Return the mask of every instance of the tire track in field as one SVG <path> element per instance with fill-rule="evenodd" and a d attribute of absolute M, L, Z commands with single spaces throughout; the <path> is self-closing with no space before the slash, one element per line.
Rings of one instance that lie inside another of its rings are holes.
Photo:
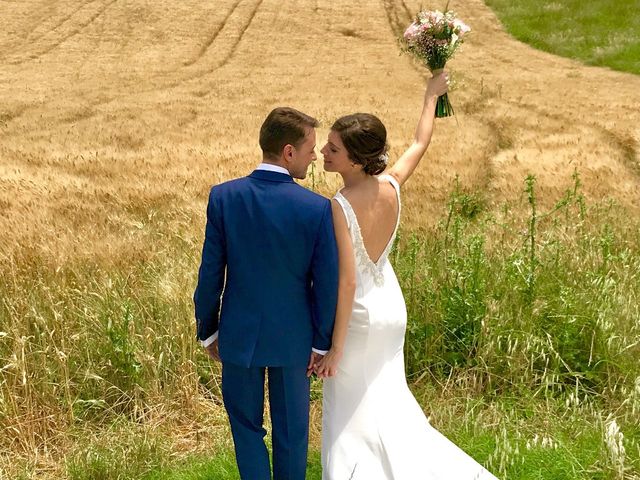
<path fill-rule="evenodd" d="M 20 65 L 37 59 L 56 49 L 70 39 L 81 33 L 85 29 L 92 24 L 106 12 L 104 11 L 120 0 L 112 0 L 107 3 L 93 15 L 86 22 L 79 25 L 79 27 L 64 36 L 45 48 L 25 59 L 9 62 L 14 65 Z"/>
<path fill-rule="evenodd" d="M 22 104 L 10 109 L 0 109 L 0 127 L 7 127 L 10 122 L 22 116 L 32 105 Z"/>
<path fill-rule="evenodd" d="M 60 20 L 54 26 L 50 28 L 45 32 L 40 34 L 34 38 L 27 38 L 27 41 L 31 42 L 35 42 L 41 39 L 50 33 L 54 32 L 72 18 L 77 13 L 88 5 L 95 2 L 97 0 L 90 0 L 83 3 L 69 14 Z"/>
<path fill-rule="evenodd" d="M 406 16 L 406 24 L 408 25 L 411 21 L 411 20 L 415 18 L 415 15 L 417 12 L 412 13 L 410 9 L 408 7 L 404 0 L 401 0 L 401 4 Z"/>
<path fill-rule="evenodd" d="M 389 24 L 392 31 L 396 36 L 400 34 L 402 28 L 398 17 L 397 6 L 393 0 L 383 0 L 383 3 L 388 21 Z"/>
<path fill-rule="evenodd" d="M 606 128 L 602 128 L 603 132 L 616 147 L 621 151 L 622 157 L 622 164 L 638 179 L 640 179 L 640 154 L 639 152 L 640 146 L 637 140 L 628 134 L 621 134 Z"/>
<path fill-rule="evenodd" d="M 412 13 L 404 0 L 400 0 L 399 4 L 397 0 L 383 0 L 384 6 L 391 29 L 396 36 L 402 36 L 406 28 L 414 18 L 416 12 Z"/>
<path fill-rule="evenodd" d="M 255 17 L 264 0 L 259 0 L 252 11 L 248 20 L 241 30 L 240 34 L 227 55 L 224 58 L 221 63 L 212 69 L 209 73 L 212 73 L 227 64 L 231 58 L 232 58 L 241 42 L 246 32 L 252 24 Z"/>
<path fill-rule="evenodd" d="M 503 100 L 514 107 L 524 109 L 529 112 L 533 112 L 538 116 L 552 119 L 563 125 L 569 125 L 598 133 L 608 140 L 618 153 L 620 158 L 614 159 L 628 172 L 629 176 L 640 179 L 640 149 L 638 143 L 631 135 L 617 132 L 600 124 L 588 120 L 584 118 L 578 118 L 571 112 L 565 113 L 555 112 L 549 112 L 539 105 L 517 101 Z"/>
<path fill-rule="evenodd" d="M 233 57 L 241 43 L 245 34 L 252 24 L 254 19 L 264 0 L 258 0 L 249 15 L 229 49 L 222 59 L 211 68 L 205 69 L 172 81 L 162 86 L 141 91 L 136 93 L 145 93 L 169 90 L 170 89 L 192 81 L 197 80 L 212 74 L 227 64 Z M 205 56 L 207 51 L 210 51 L 215 42 L 215 37 L 213 39 L 201 55 L 197 57 L 195 61 L 190 60 L 182 68 L 186 69 L 194 65 Z M 242 0 L 239 0 L 233 7 L 231 12 L 227 16 L 215 35 L 216 39 L 220 34 Z M 210 90 L 202 91 L 203 97 Z"/>
<path fill-rule="evenodd" d="M 123 96 L 114 96 L 91 103 L 90 107 L 94 109 L 110 103 L 116 100 L 121 99 L 133 95 L 137 95 L 167 91 L 189 82 L 198 80 L 214 73 L 219 69 L 226 65 L 232 58 L 236 52 L 245 34 L 248 30 L 253 22 L 264 0 L 258 0 L 240 29 L 238 34 L 225 56 L 211 68 L 205 69 L 189 74 L 188 72 L 180 78 L 175 79 L 159 86 L 133 91 Z M 191 58 L 186 65 L 184 63 L 182 68 L 175 71 L 177 73 L 192 68 L 198 64 L 215 43 L 211 41 L 206 51 L 194 63 Z M 238 0 L 234 5 L 231 12 L 225 18 L 223 24 L 218 28 L 219 32 L 214 36 L 218 37 L 225 26 L 232 17 L 242 0 Z M 200 96 L 205 96 L 211 91 L 211 87 L 205 87 L 200 90 Z"/>
<path fill-rule="evenodd" d="M 23 12 L 22 18 L 27 25 L 22 25 L 19 18 L 15 26 L 29 32 L 22 38 L 11 41 L 11 39 L 7 42 L 0 45 L 0 61 L 3 61 L 12 55 L 16 56 L 24 53 L 24 50 L 30 46 L 30 37 L 37 30 L 41 28 L 47 30 L 46 23 L 50 20 L 51 16 L 47 16 L 47 12 L 43 12 L 39 10 L 36 15 L 29 12 Z M 14 3 L 18 3 L 18 1 L 0 0 L 0 5 Z M 4 11 L 0 10 L 0 20 L 5 20 L 4 15 L 8 15 Z M 38 38 L 39 39 L 49 31 L 39 35 Z"/>
<path fill-rule="evenodd" d="M 414 17 L 404 1 L 405 0 L 400 0 L 402 4 L 402 8 L 404 11 L 403 19 L 400 18 L 400 8 L 396 0 L 383 0 L 385 10 L 389 25 L 393 33 L 396 38 L 402 38 L 405 30 Z M 427 70 L 423 67 L 417 65 L 415 61 L 410 61 L 412 67 L 425 79 L 429 78 L 427 74 Z"/>
<path fill-rule="evenodd" d="M 218 36 L 241 2 L 243 0 L 237 0 L 234 4 L 231 9 L 222 21 L 202 46 L 199 52 L 192 58 L 182 63 L 184 66 L 188 66 L 192 65 L 201 59 L 206 53 L 215 41 Z"/>

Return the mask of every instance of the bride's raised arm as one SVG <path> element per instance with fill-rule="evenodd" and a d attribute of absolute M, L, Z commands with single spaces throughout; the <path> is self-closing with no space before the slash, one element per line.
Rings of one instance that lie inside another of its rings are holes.
<path fill-rule="evenodd" d="M 401 185 L 411 176 L 426 151 L 431 139 L 434 123 L 434 118 L 437 98 L 448 90 L 448 74 L 445 72 L 441 72 L 429 79 L 425 94 L 422 112 L 417 126 L 414 140 L 411 145 L 393 165 L 386 173 L 392 175 L 398 182 Z"/>

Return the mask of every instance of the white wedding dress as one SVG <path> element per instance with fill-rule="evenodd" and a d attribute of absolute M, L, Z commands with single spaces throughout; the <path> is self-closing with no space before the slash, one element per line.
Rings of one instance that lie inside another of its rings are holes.
<path fill-rule="evenodd" d="M 406 324 L 406 308 L 402 292 L 393 269 L 387 258 L 397 233 L 400 209 L 400 188 L 396 180 L 387 174 L 378 178 L 394 185 L 398 199 L 398 220 L 393 234 L 379 260 L 374 263 L 369 257 L 364 245 L 356 216 L 347 199 L 339 191 L 335 197 L 344 211 L 353 243 L 357 270 L 355 299 L 342 359 L 337 375 L 324 381 L 323 400 L 322 463 L 324 480 L 483 480 L 496 478 L 469 456 L 431 426 L 409 389 L 405 379 L 403 349 Z"/>

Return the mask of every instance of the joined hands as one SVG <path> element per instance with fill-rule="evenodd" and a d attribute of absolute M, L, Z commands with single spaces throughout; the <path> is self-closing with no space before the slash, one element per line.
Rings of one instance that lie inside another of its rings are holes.
<path fill-rule="evenodd" d="M 339 363 L 342 358 L 342 352 L 337 350 L 331 349 L 324 356 L 313 352 L 307 370 L 307 376 L 314 374 L 319 378 L 323 379 L 335 376 L 337 373 Z"/>

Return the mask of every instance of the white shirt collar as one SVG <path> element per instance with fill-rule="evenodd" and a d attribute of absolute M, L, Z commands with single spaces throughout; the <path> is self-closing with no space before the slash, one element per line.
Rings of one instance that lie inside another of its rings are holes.
<path fill-rule="evenodd" d="M 263 163 L 262 163 L 255 169 L 258 170 L 262 170 L 280 173 L 282 173 L 290 176 L 290 174 L 288 170 L 283 167 L 271 164 Z"/>

